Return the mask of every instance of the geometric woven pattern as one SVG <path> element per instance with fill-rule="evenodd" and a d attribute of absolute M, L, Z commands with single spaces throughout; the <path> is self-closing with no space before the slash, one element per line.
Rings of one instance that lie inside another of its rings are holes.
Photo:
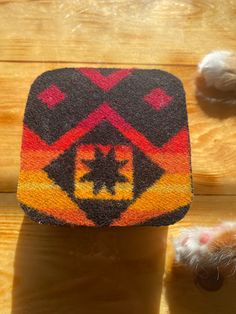
<path fill-rule="evenodd" d="M 153 225 L 158 226 L 172 224 L 183 217 L 189 208 L 192 197 L 189 133 L 184 91 L 181 82 L 171 74 L 158 70 L 73 68 L 49 71 L 38 77 L 31 87 L 25 112 L 21 159 L 21 167 L 17 195 L 21 206 L 31 218 L 41 223 L 48 223 L 60 225 L 105 226 Z"/>

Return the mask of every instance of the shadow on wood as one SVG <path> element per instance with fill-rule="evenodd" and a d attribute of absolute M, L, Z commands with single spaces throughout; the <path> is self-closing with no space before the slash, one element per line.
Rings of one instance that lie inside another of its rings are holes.
<path fill-rule="evenodd" d="M 224 92 L 217 89 L 213 87 L 208 87 L 206 81 L 201 77 L 199 76 L 195 78 L 196 88 L 195 93 L 197 101 L 197 105 L 210 117 L 215 118 L 222 120 L 232 117 L 236 117 L 236 105 L 235 107 L 236 99 L 235 101 L 236 95 L 235 91 L 230 91 Z"/>
<path fill-rule="evenodd" d="M 28 218 L 24 218 L 18 241 L 15 258 L 15 274 L 13 286 L 13 301 L 12 314 L 47 313 L 113 314 L 157 314 L 159 310 L 165 259 L 167 228 L 139 227 L 116 229 L 98 229 L 57 227 L 41 225 L 31 222 Z"/>
<path fill-rule="evenodd" d="M 236 313 L 235 293 L 236 285 L 236 281 L 228 278 L 225 279 L 222 287 L 216 291 L 207 291 L 200 288 L 198 286 L 195 282 L 193 274 L 185 268 L 179 265 L 174 265 L 166 277 L 164 282 L 165 290 L 165 298 L 169 309 L 168 314 L 207 314 L 211 313 L 218 314 L 231 314 Z"/>

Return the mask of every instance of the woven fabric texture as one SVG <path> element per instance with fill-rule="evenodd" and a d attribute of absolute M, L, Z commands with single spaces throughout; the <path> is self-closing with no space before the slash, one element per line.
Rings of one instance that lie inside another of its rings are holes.
<path fill-rule="evenodd" d="M 168 73 L 160 70 L 87 68 L 66 68 L 46 72 L 37 78 L 32 85 L 29 95 L 25 112 L 21 157 L 21 167 L 17 195 L 21 206 L 28 215 L 37 222 L 64 225 L 96 226 L 167 225 L 174 223 L 183 217 L 189 208 L 192 197 L 192 189 L 189 134 L 184 90 L 180 80 Z"/>

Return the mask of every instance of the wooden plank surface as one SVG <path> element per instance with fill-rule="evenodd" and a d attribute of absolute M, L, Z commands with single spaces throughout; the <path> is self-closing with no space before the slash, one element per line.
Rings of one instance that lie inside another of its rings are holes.
<path fill-rule="evenodd" d="M 23 111 L 31 82 L 43 71 L 68 66 L 102 66 L 160 68 L 174 73 L 183 80 L 187 95 L 192 147 L 195 194 L 234 194 L 236 189 L 236 135 L 235 108 L 220 108 L 204 107 L 195 100 L 194 80 L 197 62 L 207 51 L 218 48 L 236 49 L 235 35 L 236 31 L 236 2 L 220 0 L 216 1 L 177 1 L 163 0 L 159 1 L 129 0 L 109 1 L 65 0 L 51 1 L 47 0 L 33 1 L 0 1 L 0 101 L 0 191 L 15 192 L 19 167 L 19 154 Z"/>
<path fill-rule="evenodd" d="M 224 220 L 231 220 L 236 218 L 236 196 L 196 196 L 189 214 L 179 223 L 169 227 L 167 242 L 167 228 L 138 228 L 110 229 L 68 228 L 45 226 L 39 225 L 24 217 L 23 213 L 16 203 L 15 194 L 1 194 L 0 214 L 0 307 L 3 314 L 79 313 L 84 314 L 190 314 L 206 314 L 210 313 L 219 314 L 232 314 L 236 312 L 235 295 L 236 281 L 228 278 L 221 289 L 216 292 L 209 292 L 199 289 L 194 283 L 192 274 L 173 263 L 173 256 L 171 238 L 177 235 L 182 227 L 198 225 L 213 225 Z"/>
<path fill-rule="evenodd" d="M 195 190 L 196 194 L 236 194 L 236 146 L 236 107 L 228 107 L 230 108 L 219 107 L 203 106 L 197 102 L 194 95 L 195 91 L 194 81 L 196 74 L 196 70 L 193 66 L 188 67 L 172 65 L 168 66 L 163 66 L 157 65 L 156 67 L 170 72 L 179 77 L 182 81 L 186 90 L 191 138 L 193 175 Z M 29 90 L 32 81 L 41 73 L 49 69 L 64 67 L 81 66 L 81 64 L 58 64 L 50 63 L 46 64 L 38 63 L 17 63 L 0 63 L 0 81 L 1 85 L 0 112 L 0 191 L 11 192 L 16 190 L 19 166 L 20 148 L 23 113 Z M 142 66 L 145 68 L 152 68 L 149 66 Z M 93 66 L 99 66 L 99 64 L 93 64 Z M 126 65 L 120 64 L 121 67 Z"/>
<path fill-rule="evenodd" d="M 218 48 L 229 49 L 236 49 L 235 35 L 236 25 L 235 13 L 236 9 L 236 2 L 232 0 L 200 0 L 196 1 L 186 0 L 98 0 L 45 0 L 31 1 L 27 0 L 9 1 L 1 0 L 0 5 L 0 36 L 1 40 L 0 53 L 0 60 L 35 61 L 94 62 L 138 64 L 156 63 L 167 64 L 196 64 L 201 56 L 210 50 Z"/>
<path fill-rule="evenodd" d="M 173 263 L 173 255 L 170 238 L 177 235 L 181 227 L 203 224 L 213 225 L 223 220 L 236 220 L 236 108 L 204 106 L 195 99 L 195 86 L 196 66 L 202 56 L 213 49 L 225 49 L 236 50 L 236 0 L 212 0 L 199 1 L 185 0 L 36 0 L 0 0 L 0 192 L 15 192 L 19 168 L 19 157 L 23 112 L 31 82 L 43 71 L 62 67 L 97 66 L 159 68 L 177 75 L 183 82 L 186 91 L 192 149 L 193 176 L 196 196 L 190 212 L 181 222 L 169 228 L 168 237 L 166 228 L 137 228 L 114 230 L 98 230 L 57 228 L 37 225 L 26 218 L 16 204 L 15 194 L 0 193 L 0 313 L 7 314 L 75 313 L 88 314 L 159 314 L 232 314 L 236 312 L 234 296 L 236 282 L 228 278 L 220 291 L 212 293 L 201 290 L 195 286 L 192 275 Z"/>

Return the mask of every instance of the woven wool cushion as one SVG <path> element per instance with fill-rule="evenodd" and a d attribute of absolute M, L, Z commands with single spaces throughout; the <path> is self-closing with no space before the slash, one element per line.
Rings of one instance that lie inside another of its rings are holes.
<path fill-rule="evenodd" d="M 18 199 L 22 208 L 36 222 L 60 225 L 104 226 L 154 225 L 158 226 L 172 224 L 183 217 L 189 208 L 192 196 L 189 134 L 185 101 L 185 94 L 180 80 L 168 73 L 160 70 L 91 68 L 67 68 L 45 72 L 32 83 L 25 112 L 21 159 L 21 167 L 18 188 Z"/>

